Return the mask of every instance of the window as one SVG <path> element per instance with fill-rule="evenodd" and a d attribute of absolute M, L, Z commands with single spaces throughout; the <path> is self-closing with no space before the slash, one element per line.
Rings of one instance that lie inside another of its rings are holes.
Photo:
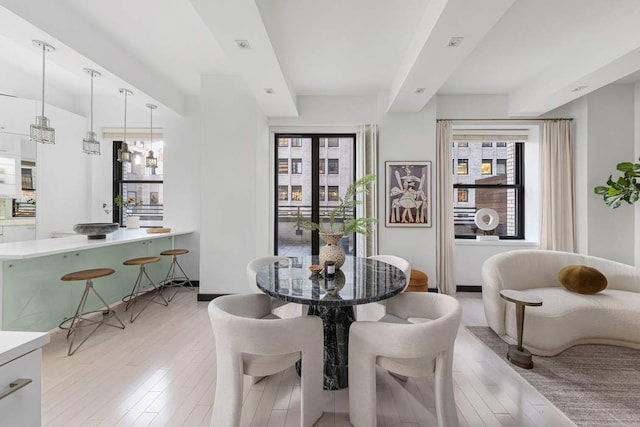
<path fill-rule="evenodd" d="M 468 159 L 458 159 L 457 174 L 460 175 L 467 175 L 468 173 Z"/>
<path fill-rule="evenodd" d="M 325 160 L 324 158 L 320 158 L 319 161 L 319 166 L 318 173 L 322 175 L 325 174 Z"/>
<path fill-rule="evenodd" d="M 288 159 L 284 159 L 280 158 L 282 159 L 278 159 L 278 173 L 281 174 L 288 174 Z"/>
<path fill-rule="evenodd" d="M 492 175 L 492 159 L 483 159 L 482 162 L 481 167 L 481 171 L 482 175 Z"/>
<path fill-rule="evenodd" d="M 292 138 L 291 141 L 291 146 L 294 147 L 302 147 L 302 143 L 301 138 Z"/>
<path fill-rule="evenodd" d="M 288 186 L 284 185 L 285 186 L 278 186 L 278 200 L 281 201 L 289 201 Z"/>
<path fill-rule="evenodd" d="M 459 142 L 458 141 L 457 146 L 460 148 L 468 148 L 468 142 Z"/>
<path fill-rule="evenodd" d="M 507 159 L 496 159 L 496 174 L 501 175 L 507 174 L 506 173 Z"/>
<path fill-rule="evenodd" d="M 482 142 L 482 147 L 493 147 L 493 143 L 491 142 Z"/>
<path fill-rule="evenodd" d="M 326 201 L 326 188 L 322 186 L 322 187 L 319 188 L 319 201 Z"/>
<path fill-rule="evenodd" d="M 482 156 L 484 142 L 469 142 L 469 159 L 458 159 L 457 173 L 453 174 L 454 200 L 454 226 L 456 238 L 474 238 L 483 231 L 478 230 L 474 220 L 475 214 L 480 208 L 490 208 L 496 211 L 499 217 L 499 224 L 493 233 L 503 239 L 524 239 L 524 142 L 505 142 L 505 147 L 491 156 L 485 152 Z M 469 169 L 469 161 L 473 163 Z M 492 169 L 495 160 L 495 170 Z"/>
<path fill-rule="evenodd" d="M 328 201 L 338 201 L 339 199 L 339 187 L 337 186 L 328 186 Z"/>
<path fill-rule="evenodd" d="M 289 139 L 287 138 L 281 138 L 279 139 L 278 140 L 278 147 L 288 147 L 289 143 Z"/>
<path fill-rule="evenodd" d="M 302 159 L 291 159 L 291 173 L 294 174 L 302 174 Z"/>
<path fill-rule="evenodd" d="M 127 142 L 132 155 L 131 162 L 117 162 L 117 150 L 122 147 L 122 142 L 114 142 L 113 147 L 113 175 L 114 179 L 113 194 L 114 199 L 118 196 L 124 200 L 131 200 L 127 208 L 114 206 L 113 213 L 113 221 L 125 225 L 128 217 L 133 216 L 139 217 L 141 227 L 153 227 L 162 226 L 163 218 L 163 185 L 164 145 L 163 141 L 132 140 Z M 158 165 L 154 168 L 146 168 L 145 158 L 151 149 L 156 155 Z"/>
<path fill-rule="evenodd" d="M 292 201 L 302 201 L 302 186 L 300 186 L 294 185 L 293 187 L 292 185 L 291 197 Z"/>
<path fill-rule="evenodd" d="M 497 142 L 496 145 L 496 147 L 506 147 L 507 145 L 507 143 L 505 142 Z"/>
<path fill-rule="evenodd" d="M 328 142 L 328 147 L 339 147 L 339 139 L 337 138 L 327 138 Z"/>
<path fill-rule="evenodd" d="M 331 174 L 338 174 L 339 172 L 339 159 L 328 159 L 328 173 Z"/>

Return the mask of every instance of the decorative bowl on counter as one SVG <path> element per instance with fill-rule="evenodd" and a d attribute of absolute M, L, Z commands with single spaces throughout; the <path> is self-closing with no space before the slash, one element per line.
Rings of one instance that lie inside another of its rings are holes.
<path fill-rule="evenodd" d="M 87 238 L 92 240 L 95 239 L 105 239 L 107 234 L 111 233 L 115 231 L 119 228 L 119 223 L 83 223 L 74 225 L 73 229 L 77 234 L 87 235 Z"/>

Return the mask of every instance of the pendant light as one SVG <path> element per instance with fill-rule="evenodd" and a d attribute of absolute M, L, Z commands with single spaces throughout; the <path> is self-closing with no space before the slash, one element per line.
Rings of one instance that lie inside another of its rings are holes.
<path fill-rule="evenodd" d="M 131 153 L 128 149 L 127 138 L 127 124 L 126 120 L 127 116 L 127 97 L 133 95 L 132 91 L 127 89 L 121 88 L 119 90 L 120 93 L 124 94 L 125 103 L 124 106 L 124 136 L 121 148 L 117 151 L 117 160 L 121 162 L 131 162 Z"/>
<path fill-rule="evenodd" d="M 157 159 L 154 155 L 153 150 L 150 150 L 146 159 L 146 167 L 152 168 L 152 173 L 156 174 L 155 173 L 155 169 L 157 166 Z M 153 122 L 152 118 L 153 114 L 153 110 L 157 108 L 157 106 L 153 104 L 146 104 L 146 107 L 150 109 L 150 142 L 152 145 L 153 139 Z"/>
<path fill-rule="evenodd" d="M 91 104 L 90 109 L 91 113 L 90 120 L 90 131 L 87 132 L 87 136 L 83 140 L 83 152 L 87 154 L 93 154 L 100 155 L 100 142 L 97 140 L 96 135 L 93 131 L 93 83 L 94 77 L 100 76 L 100 73 L 92 69 L 88 68 L 84 68 L 83 71 L 91 76 Z"/>
<path fill-rule="evenodd" d="M 30 140 L 42 143 L 46 143 L 55 144 L 55 129 L 50 127 L 49 120 L 44 114 L 45 96 L 45 53 L 48 51 L 55 51 L 55 48 L 51 45 L 43 41 L 37 40 L 33 40 L 33 44 L 42 50 L 42 112 L 40 116 L 36 116 L 35 123 L 30 125 Z"/>

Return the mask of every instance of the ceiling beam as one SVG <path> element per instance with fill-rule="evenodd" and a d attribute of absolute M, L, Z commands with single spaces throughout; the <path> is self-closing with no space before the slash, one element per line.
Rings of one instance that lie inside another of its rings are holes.
<path fill-rule="evenodd" d="M 457 68 L 467 57 L 516 0 L 489 0 L 485 1 L 451 0 L 430 0 L 428 4 L 423 18 L 392 83 L 390 94 L 389 112 L 418 112 L 424 107 Z M 464 37 L 457 47 L 447 47 L 452 37 Z"/>
<path fill-rule="evenodd" d="M 196 11 L 201 17 L 226 54 L 231 60 L 238 73 L 242 76 L 263 112 L 268 117 L 298 117 L 295 92 L 285 77 L 270 40 L 255 0 L 190 0 Z M 250 47 L 244 49 L 238 46 L 238 40 L 246 40 Z"/>
<path fill-rule="evenodd" d="M 174 85 L 141 62 L 88 23 L 80 16 L 62 3 L 45 0 L 30 0 L 26 2 L 21 0 L 0 0 L 0 4 L 9 10 L 47 33 L 57 41 L 74 50 L 88 59 L 94 62 L 176 113 L 182 115 L 184 110 L 184 96 Z"/>
<path fill-rule="evenodd" d="M 640 19 L 640 8 L 634 6 L 629 8 L 621 17 L 602 30 L 584 34 L 580 44 L 526 83 L 510 93 L 508 99 L 509 116 L 537 116 L 554 109 L 640 70 L 640 34 L 637 30 L 637 23 Z"/>

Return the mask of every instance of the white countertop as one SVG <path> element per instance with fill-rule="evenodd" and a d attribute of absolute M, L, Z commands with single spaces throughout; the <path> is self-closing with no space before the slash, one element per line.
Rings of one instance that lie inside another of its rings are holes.
<path fill-rule="evenodd" d="M 0 219 L 0 226 L 26 225 L 35 225 L 36 220 L 35 219 L 35 218 L 30 217 L 27 217 L 23 218 L 14 218 Z"/>
<path fill-rule="evenodd" d="M 183 235 L 192 233 L 194 230 L 183 230 L 173 231 L 166 233 L 157 233 L 149 234 L 146 228 L 132 229 L 121 228 L 110 234 L 107 234 L 106 239 L 88 240 L 86 236 L 82 235 L 15 242 L 0 244 L 0 260 L 17 259 L 25 259 L 74 251 L 91 249 L 101 247 L 165 237 Z"/>
<path fill-rule="evenodd" d="M 4 365 L 6 363 L 47 344 L 50 340 L 48 333 L 38 332 L 28 332 L 0 331 L 0 365 Z"/>

